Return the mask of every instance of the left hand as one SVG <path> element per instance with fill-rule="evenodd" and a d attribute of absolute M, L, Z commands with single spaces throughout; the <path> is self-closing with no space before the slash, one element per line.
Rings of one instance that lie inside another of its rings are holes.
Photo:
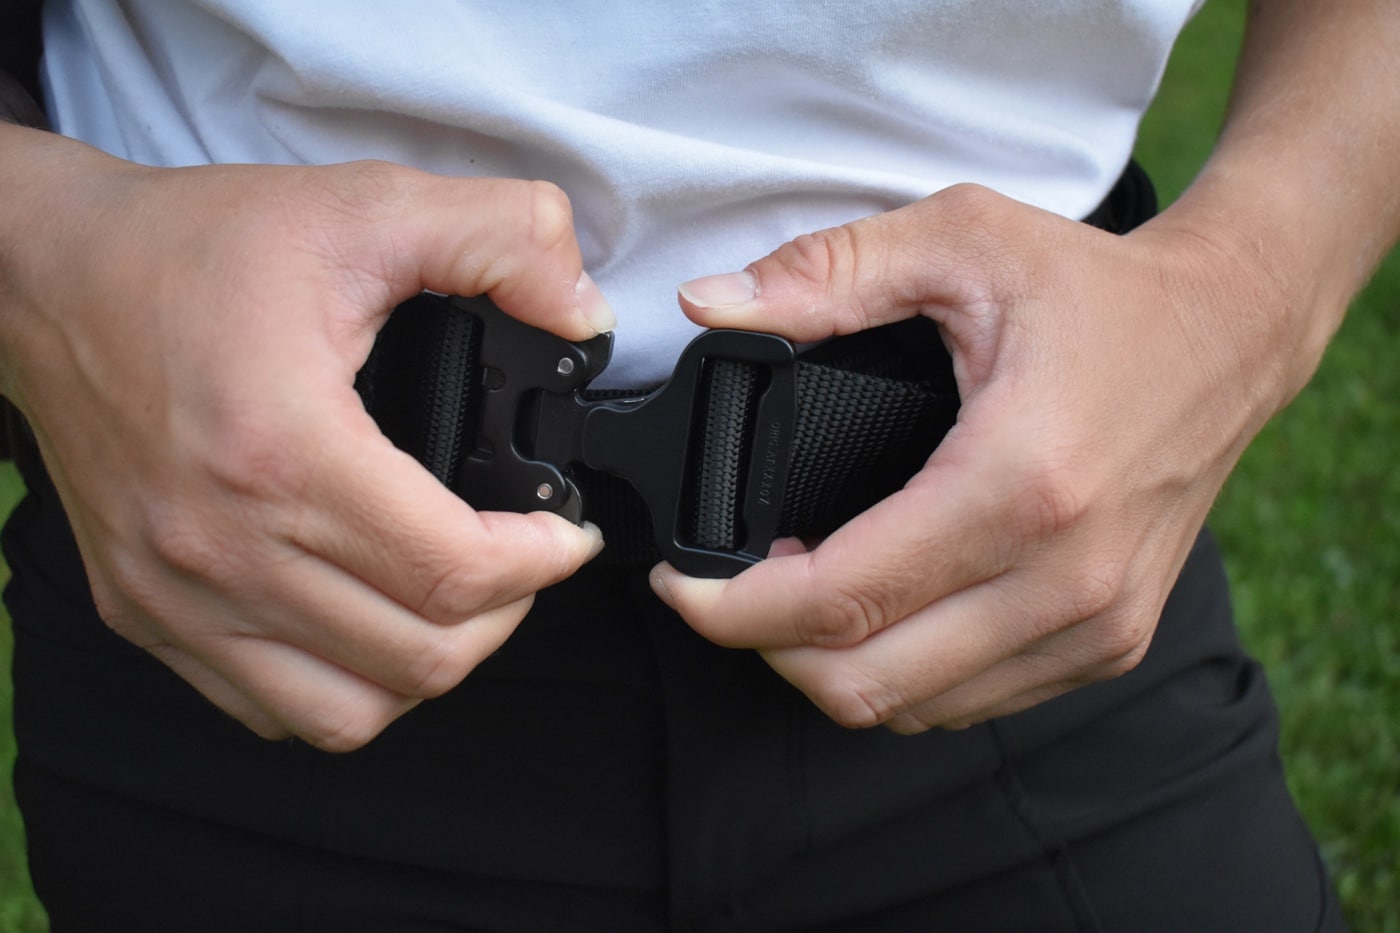
<path fill-rule="evenodd" d="M 704 326 L 776 331 L 798 341 L 819 340 L 923 313 L 940 323 L 952 355 L 963 404 L 957 425 L 910 483 L 809 550 L 796 540 L 779 541 L 769 559 L 730 580 L 699 580 L 661 564 L 652 574 L 653 588 L 700 633 L 723 646 L 758 648 L 771 666 L 840 723 L 854 727 L 884 723 L 901 732 L 963 726 L 1023 709 L 1081 685 L 1123 674 L 1144 656 L 1170 589 L 1221 486 L 1245 445 L 1282 401 L 1284 364 L 1293 340 L 1272 311 L 1284 298 L 1243 236 L 1166 215 L 1121 238 L 970 186 L 958 186 L 900 210 L 797 239 L 741 273 L 698 280 L 681 288 L 686 313 Z"/>

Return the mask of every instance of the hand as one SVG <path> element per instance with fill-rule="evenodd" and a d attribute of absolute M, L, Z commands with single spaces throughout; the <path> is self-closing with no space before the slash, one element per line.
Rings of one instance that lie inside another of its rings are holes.
<path fill-rule="evenodd" d="M 0 232 L 4 391 L 28 417 L 75 530 L 100 613 L 114 630 L 157 656 L 222 708 L 266 738 L 297 735 L 332 751 L 358 747 L 417 702 L 450 689 L 512 632 L 538 590 L 572 573 L 602 546 L 598 533 L 547 514 L 477 514 L 384 439 L 361 405 L 352 384 L 389 309 L 420 290 L 489 295 L 508 312 L 574 340 L 611 327 L 611 312 L 582 269 L 568 202 L 558 189 L 541 183 L 439 178 L 382 163 L 306 168 L 227 166 L 169 170 L 134 166 L 57 137 L 0 126 L 7 154 L 0 169 L 10 220 Z"/>
<path fill-rule="evenodd" d="M 1243 241 L 1207 236 L 1165 217 L 1121 239 L 966 185 L 945 191 L 907 208 L 798 239 L 738 274 L 706 278 L 681 287 L 682 306 L 705 326 L 771 330 L 807 342 L 924 313 L 939 322 L 952 354 L 963 405 L 956 426 L 907 486 L 810 549 L 792 540 L 776 543 L 772 557 L 729 581 L 691 579 L 662 564 L 653 574 L 653 588 L 699 632 L 722 645 L 759 648 L 769 664 L 839 722 L 853 727 L 885 723 L 902 732 L 968 724 L 1020 710 L 1073 688 L 1130 670 L 1145 653 L 1169 590 L 1221 485 L 1245 444 L 1275 407 L 1273 368 L 1262 363 L 1288 340 L 1263 312 L 1280 298 Z"/>

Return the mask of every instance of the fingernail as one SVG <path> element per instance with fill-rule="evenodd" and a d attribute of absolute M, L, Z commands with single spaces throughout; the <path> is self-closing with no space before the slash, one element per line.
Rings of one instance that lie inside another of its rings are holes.
<path fill-rule="evenodd" d="M 669 607 L 674 608 L 674 601 L 664 579 L 661 569 L 662 564 L 654 567 L 649 575 L 649 582 L 655 594 Z"/>
<path fill-rule="evenodd" d="M 580 276 L 575 287 L 575 295 L 578 308 L 596 335 L 613 331 L 617 325 L 616 315 L 598 287 L 585 270 Z"/>
<path fill-rule="evenodd" d="M 600 528 L 592 522 L 584 522 L 581 527 L 594 537 L 589 552 L 585 562 L 591 561 L 601 553 L 605 546 L 605 542 Z"/>
<path fill-rule="evenodd" d="M 759 284 L 754 273 L 747 271 L 707 276 L 684 283 L 679 288 L 681 295 L 690 303 L 700 307 L 719 308 L 741 305 L 753 300 L 758 296 Z"/>

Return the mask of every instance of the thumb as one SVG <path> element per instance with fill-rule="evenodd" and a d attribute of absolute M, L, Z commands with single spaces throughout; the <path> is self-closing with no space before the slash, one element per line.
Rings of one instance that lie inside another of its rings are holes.
<path fill-rule="evenodd" d="M 965 307 L 990 291 L 989 259 L 999 259 L 998 218 L 1012 203 L 984 188 L 961 184 L 903 208 L 800 236 L 739 272 L 707 276 L 681 284 L 678 298 L 687 315 L 704 326 L 773 331 L 799 341 L 813 341 L 878 326 L 924 313 L 937 317 L 936 308 Z"/>

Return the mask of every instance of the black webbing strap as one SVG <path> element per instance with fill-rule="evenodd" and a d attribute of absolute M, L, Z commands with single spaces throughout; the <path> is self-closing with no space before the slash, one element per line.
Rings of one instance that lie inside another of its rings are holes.
<path fill-rule="evenodd" d="M 797 409 L 791 459 L 778 526 L 781 535 L 824 535 L 897 489 L 915 473 L 956 419 L 958 399 L 949 359 L 932 325 L 925 328 L 903 327 L 904 344 L 881 332 L 857 341 L 833 341 L 818 355 L 799 357 L 796 367 Z M 701 546 L 732 550 L 740 544 L 733 518 L 748 455 L 747 440 L 753 433 L 751 417 L 760 374 L 755 367 L 722 361 L 715 363 L 708 384 L 695 481 L 688 483 L 688 503 L 693 510 L 691 537 Z M 924 330 L 922 342 L 909 332 Z"/>
<path fill-rule="evenodd" d="M 455 486 L 463 457 L 470 452 L 469 442 L 475 438 L 483 382 L 479 349 L 482 321 L 473 315 L 453 312 L 447 305 L 422 301 L 407 303 L 390 316 L 355 383 L 367 409 L 393 444 L 416 457 L 443 484 Z"/>
<path fill-rule="evenodd" d="M 933 323 L 922 319 L 834 341 L 798 357 L 795 367 L 797 410 L 793 425 L 789 471 L 782 493 L 777 535 L 823 536 L 898 489 L 919 469 L 955 421 L 959 403 L 950 360 Z M 758 366 L 717 360 L 708 368 L 699 404 L 703 413 L 695 422 L 694 455 L 683 487 L 685 538 L 700 548 L 731 552 L 744 545 L 740 506 L 753 456 L 762 456 L 762 429 L 753 422 L 763 374 Z M 648 534 L 629 534 L 619 542 L 598 516 L 614 560 L 653 561 L 656 552 Z M 618 514 L 624 508 L 639 509 L 641 500 L 633 494 L 616 501 L 607 521 L 645 529 L 645 513 L 628 521 Z M 593 477 L 579 476 L 586 504 Z"/>
<path fill-rule="evenodd" d="M 795 364 L 796 412 L 785 446 L 791 454 L 776 533 L 783 535 L 824 535 L 900 487 L 916 471 L 956 419 L 958 402 L 949 358 L 933 322 L 918 319 L 829 342 L 799 356 Z M 479 361 L 483 320 L 436 296 L 420 296 L 394 312 L 356 382 L 367 408 L 390 439 L 422 462 L 440 481 L 472 500 L 472 489 L 462 481 L 463 466 L 474 456 L 488 455 L 479 433 L 483 387 L 505 377 Z M 743 507 L 757 458 L 772 455 L 762 442 L 764 427 L 754 423 L 769 375 L 763 366 L 742 361 L 706 359 L 694 396 L 690 443 L 683 476 L 674 478 L 680 489 L 680 537 L 697 548 L 723 552 L 740 551 L 746 543 Z M 579 491 L 585 517 L 603 528 L 609 562 L 649 562 L 658 558 L 649 506 L 628 482 L 576 462 L 560 465 Z M 647 396 L 647 390 L 591 392 L 578 393 L 585 403 Z M 630 441 L 640 446 L 658 441 L 641 431 Z M 528 434 L 529 412 L 523 412 L 521 432 Z"/>

